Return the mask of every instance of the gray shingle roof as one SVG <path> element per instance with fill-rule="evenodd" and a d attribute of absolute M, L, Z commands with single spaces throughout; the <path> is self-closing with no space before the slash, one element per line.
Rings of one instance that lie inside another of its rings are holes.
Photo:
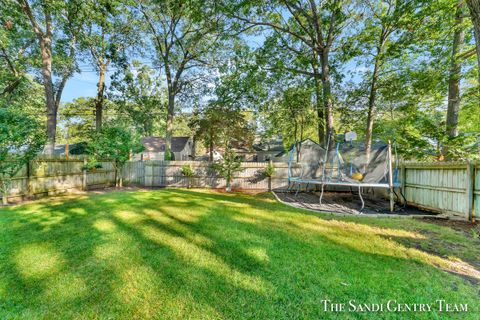
<path fill-rule="evenodd" d="M 145 146 L 146 151 L 153 152 L 165 152 L 165 139 L 161 137 L 155 137 L 151 136 L 149 137 L 145 137 L 141 139 L 141 143 Z M 188 137 L 172 137 L 172 147 L 171 145 L 172 152 L 181 152 L 185 147 L 190 138 Z"/>

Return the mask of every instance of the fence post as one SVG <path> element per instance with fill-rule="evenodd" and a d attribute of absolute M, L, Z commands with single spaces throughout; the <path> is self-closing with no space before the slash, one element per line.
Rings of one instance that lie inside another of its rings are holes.
<path fill-rule="evenodd" d="M 29 197 L 29 199 L 32 195 L 33 189 L 32 191 L 31 173 L 31 161 L 33 160 L 29 160 L 27 163 L 27 197 Z"/>
<path fill-rule="evenodd" d="M 152 171 L 153 169 L 151 165 L 151 161 L 145 161 L 144 164 L 144 186 L 147 187 L 152 187 L 153 183 L 153 175 Z"/>
<path fill-rule="evenodd" d="M 469 161 L 466 166 L 466 205 L 467 210 L 466 215 L 466 219 L 469 220 L 473 219 L 474 214 L 473 209 L 474 211 L 474 200 L 475 178 L 475 168 L 473 163 Z"/>
<path fill-rule="evenodd" d="M 394 206 L 393 179 L 392 156 L 391 143 L 389 139 L 388 144 L 388 150 L 387 148 L 388 154 L 388 176 L 389 192 L 390 212 L 394 212 Z"/>
<path fill-rule="evenodd" d="M 87 169 L 86 171 L 87 160 L 85 157 L 83 160 L 83 165 L 82 172 L 83 170 L 82 183 L 82 190 L 85 191 L 87 190 Z"/>

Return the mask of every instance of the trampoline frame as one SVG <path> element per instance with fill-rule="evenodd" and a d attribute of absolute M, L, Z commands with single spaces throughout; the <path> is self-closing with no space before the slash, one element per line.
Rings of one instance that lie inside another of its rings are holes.
<path fill-rule="evenodd" d="M 357 183 L 346 181 L 325 181 L 325 172 L 328 153 L 326 150 L 324 164 L 322 170 L 322 175 L 321 180 L 317 179 L 304 179 L 300 176 L 296 177 L 292 177 L 292 168 L 293 156 L 296 152 L 296 142 L 290 153 L 288 165 L 288 182 L 287 191 L 291 191 L 295 188 L 295 184 L 297 184 L 297 188 L 295 194 L 296 198 L 300 190 L 302 184 L 306 184 L 306 189 L 307 191 L 310 184 L 319 185 L 321 189 L 319 199 L 319 203 L 321 205 L 325 187 L 330 185 L 335 186 L 358 187 L 358 192 L 361 203 L 360 213 L 363 211 L 365 204 L 362 194 L 362 188 L 381 188 L 388 189 L 389 191 L 390 212 L 394 212 L 394 194 L 399 200 L 400 198 L 395 191 L 395 187 L 399 189 L 399 193 L 406 204 L 406 199 L 402 192 L 400 182 L 395 181 L 398 176 L 398 171 L 397 162 L 395 162 L 395 168 L 393 168 L 392 147 L 391 142 L 388 141 L 387 157 L 388 165 L 388 179 L 387 183 L 363 183 L 361 182 Z M 338 153 L 338 145 L 337 143 L 336 156 Z M 395 147 L 395 153 L 396 151 L 396 145 Z"/>

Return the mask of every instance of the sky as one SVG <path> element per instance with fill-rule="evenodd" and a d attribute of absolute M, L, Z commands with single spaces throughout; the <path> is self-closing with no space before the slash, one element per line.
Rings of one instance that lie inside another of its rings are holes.
<path fill-rule="evenodd" d="M 95 97 L 96 95 L 98 77 L 98 73 L 94 71 L 94 66 L 86 62 L 82 62 L 80 66 L 80 70 L 85 70 L 80 73 L 75 73 L 72 78 L 69 79 L 64 89 L 61 100 L 62 103 L 70 102 L 79 97 Z M 256 48 L 262 45 L 265 39 L 265 35 L 261 34 L 250 34 L 243 37 L 252 48 Z M 106 75 L 106 82 L 107 90 L 110 83 L 110 77 L 115 70 L 114 67 L 110 66 L 110 70 Z M 134 58 L 147 65 L 152 65 L 152 61 L 148 59 L 136 57 Z"/>
<path fill-rule="evenodd" d="M 86 61 L 81 63 L 80 68 L 82 72 L 73 74 L 73 77 L 68 80 L 63 92 L 61 102 L 64 103 L 70 102 L 79 97 L 95 97 L 97 88 L 98 74 L 94 69 L 94 65 Z M 361 78 L 359 74 L 369 69 L 367 66 L 360 66 L 354 61 L 350 61 L 342 67 L 344 73 L 346 73 L 345 82 L 349 81 L 358 82 Z M 244 38 L 250 47 L 254 49 L 260 47 L 264 42 L 268 32 L 265 33 L 244 35 Z M 105 77 L 107 90 L 110 84 L 110 77 L 116 69 L 111 65 Z M 153 62 L 149 59 L 134 57 L 138 60 L 147 65 L 151 66 Z"/>
<path fill-rule="evenodd" d="M 76 73 L 72 78 L 68 80 L 63 92 L 61 101 L 64 103 L 66 102 L 70 102 L 76 98 L 81 97 L 91 96 L 92 97 L 96 95 L 98 75 L 94 72 L 85 72 L 81 73 Z M 110 78 L 108 75 L 107 80 L 109 83 Z"/>

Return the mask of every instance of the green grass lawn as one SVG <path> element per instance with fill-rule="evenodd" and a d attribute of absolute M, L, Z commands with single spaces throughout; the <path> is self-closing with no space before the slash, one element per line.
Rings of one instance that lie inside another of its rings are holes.
<path fill-rule="evenodd" d="M 356 319 L 405 319 L 414 317 L 422 319 L 480 319 L 479 307 L 480 295 L 479 281 L 480 240 L 468 234 L 442 226 L 409 219 L 342 218 L 310 213 L 279 204 L 268 195 L 221 194 L 212 191 L 167 189 L 151 191 L 117 192 L 51 199 L 0 209 L 0 319 L 137 319 L 141 318 L 188 319 Z M 378 303 L 393 299 L 400 303 L 434 303 L 439 298 L 447 302 L 468 304 L 468 313 L 375 313 L 325 312 L 321 302 L 324 298 L 340 303 Z"/>

